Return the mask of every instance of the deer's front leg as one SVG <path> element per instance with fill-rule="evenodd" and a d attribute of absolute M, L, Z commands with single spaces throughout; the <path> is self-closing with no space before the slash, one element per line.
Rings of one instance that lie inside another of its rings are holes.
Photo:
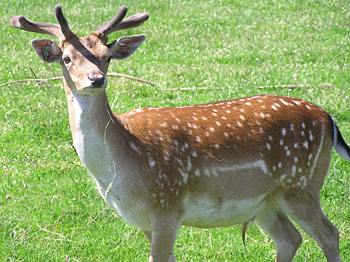
<path fill-rule="evenodd" d="M 152 223 L 152 232 L 144 232 L 146 236 L 151 243 L 151 253 L 150 257 L 149 262 L 176 262 L 175 257 L 173 252 L 173 248 L 176 238 L 179 227 L 179 221 L 173 216 L 167 215 L 169 216 L 160 216 L 155 219 Z"/>

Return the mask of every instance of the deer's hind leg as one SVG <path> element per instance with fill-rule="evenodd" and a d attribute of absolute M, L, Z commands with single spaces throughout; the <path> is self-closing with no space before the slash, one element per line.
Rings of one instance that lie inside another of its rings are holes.
<path fill-rule="evenodd" d="M 321 209 L 319 194 L 328 170 L 330 162 L 332 147 L 332 140 L 325 140 L 318 148 L 317 153 L 308 155 L 317 157 L 313 158 L 309 158 L 311 169 L 305 171 L 300 177 L 305 179 L 303 185 L 288 189 L 285 189 L 276 199 L 283 210 L 285 212 L 307 232 L 311 237 L 315 239 L 329 262 L 340 262 L 341 260 L 339 256 L 339 233 L 335 226 L 329 221 Z"/>
<path fill-rule="evenodd" d="M 293 258 L 302 241 L 302 238 L 300 234 L 286 215 L 274 200 L 271 200 L 264 209 L 257 214 L 255 220 L 258 225 L 272 238 L 276 247 L 277 253 L 277 262 L 290 262 Z"/>
<path fill-rule="evenodd" d="M 284 211 L 288 213 L 309 235 L 317 241 L 327 259 L 328 262 L 340 262 L 341 260 L 339 256 L 339 234 L 336 228 L 327 218 L 324 214 L 321 209 L 318 195 L 305 190 L 301 190 L 297 192 L 291 192 L 288 194 L 284 194 L 283 198 L 279 199 L 279 201 Z"/>

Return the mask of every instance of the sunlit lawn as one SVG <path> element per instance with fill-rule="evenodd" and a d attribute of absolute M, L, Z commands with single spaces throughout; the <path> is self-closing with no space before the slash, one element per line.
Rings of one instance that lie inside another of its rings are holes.
<path fill-rule="evenodd" d="M 306 99 L 326 109 L 337 121 L 346 140 L 350 143 L 350 1 L 267 1 L 206 0 L 200 1 L 77 1 L 65 0 L 60 3 L 72 29 L 80 35 L 87 34 L 103 22 L 113 17 L 121 5 L 129 6 L 129 15 L 138 12 L 148 12 L 151 18 L 142 27 L 113 34 L 112 39 L 125 35 L 144 33 L 148 36 L 145 44 L 128 60 L 112 63 L 110 71 L 134 76 L 153 82 L 153 86 L 121 78 L 110 78 L 108 93 L 114 112 L 121 112 L 145 106 L 175 106 L 190 105 L 263 93 L 288 95 Z M 24 83 L 0 87 L 0 257 L 2 261 L 147 261 L 150 248 L 145 238 L 139 230 L 123 222 L 98 194 L 94 182 L 74 152 L 68 122 L 66 103 L 61 81 L 40 84 Z M 30 47 L 30 40 L 47 36 L 16 30 L 9 26 L 9 16 L 20 14 L 39 22 L 55 22 L 53 9 L 57 2 L 30 0 L 19 1 L 7 0 L 0 4 L 0 50 L 0 84 L 13 80 L 32 78 L 50 78 L 61 74 L 59 65 L 45 65 Z M 179 233 L 175 249 L 178 261 L 273 261 L 275 257 L 274 245 L 269 237 L 253 224 L 248 230 L 247 249 L 242 244 L 240 226 L 207 230 L 183 227 Z M 340 231 L 341 258 L 346 262 L 350 256 L 350 165 L 335 154 L 321 197 L 324 212 Z M 312 239 L 303 233 L 304 241 L 294 261 L 326 261 L 321 251 Z M 296 88 L 289 88 L 284 85 L 301 86 Z M 259 85 L 272 88 L 259 89 Z"/>

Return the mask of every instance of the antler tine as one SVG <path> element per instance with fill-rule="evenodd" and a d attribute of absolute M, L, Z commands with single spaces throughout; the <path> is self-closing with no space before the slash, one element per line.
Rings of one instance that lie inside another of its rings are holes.
<path fill-rule="evenodd" d="M 66 19 L 63 14 L 61 6 L 57 5 L 56 4 L 54 11 L 55 11 L 55 15 L 57 20 L 60 25 L 60 29 L 62 33 L 65 38 L 69 38 L 74 35 L 74 34 L 69 27 L 68 23 Z"/>
<path fill-rule="evenodd" d="M 104 23 L 98 27 L 97 31 L 103 34 L 103 36 L 106 36 L 112 32 L 113 28 L 121 22 L 124 18 L 127 12 L 127 8 L 126 6 L 122 6 L 119 10 L 115 17 L 109 21 Z"/>
<path fill-rule="evenodd" d="M 149 18 L 148 14 L 144 13 L 139 13 L 131 16 L 124 20 L 122 19 L 126 16 L 127 8 L 124 6 L 122 6 L 115 17 L 111 20 L 105 23 L 98 27 L 97 31 L 103 34 L 105 37 L 114 32 L 120 30 L 136 27 L 140 25 Z"/>
<path fill-rule="evenodd" d="M 39 23 L 32 21 L 28 19 L 23 16 L 12 16 L 10 20 L 12 26 L 18 29 L 39 33 L 48 34 L 59 38 L 62 37 L 62 36 L 59 25 L 48 23 Z"/>
<path fill-rule="evenodd" d="M 61 7 L 58 5 L 54 8 L 55 12 L 56 18 L 59 23 L 59 25 L 48 23 L 39 23 L 32 21 L 28 19 L 23 16 L 15 16 L 11 17 L 10 21 L 13 27 L 24 30 L 39 33 L 48 34 L 56 37 L 60 40 L 66 39 L 70 37 L 75 34 L 69 29 L 68 23 L 63 14 Z"/>
<path fill-rule="evenodd" d="M 138 13 L 131 16 L 124 20 L 115 27 L 114 26 L 113 31 L 109 32 L 111 33 L 115 31 L 122 30 L 130 28 L 133 28 L 142 25 L 149 17 L 150 16 L 146 13 Z"/>

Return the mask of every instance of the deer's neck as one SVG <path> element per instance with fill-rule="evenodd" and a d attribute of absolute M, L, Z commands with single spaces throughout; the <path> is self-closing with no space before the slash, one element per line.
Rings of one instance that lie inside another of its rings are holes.
<path fill-rule="evenodd" d="M 118 154 L 124 145 L 123 138 L 124 129 L 118 120 L 113 114 L 108 103 L 107 97 L 104 91 L 96 95 L 78 95 L 66 90 L 69 113 L 69 119 L 73 140 L 74 146 L 81 160 L 95 178 L 99 186 L 100 192 L 103 193 L 111 182 L 118 174 L 120 167 L 121 160 Z"/>

